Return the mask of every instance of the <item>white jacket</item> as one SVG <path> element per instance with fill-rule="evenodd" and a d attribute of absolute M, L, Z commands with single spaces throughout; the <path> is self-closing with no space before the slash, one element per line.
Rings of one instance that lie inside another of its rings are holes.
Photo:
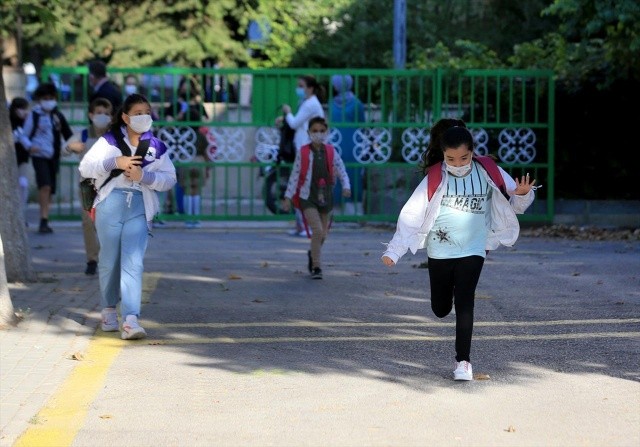
<path fill-rule="evenodd" d="M 285 198 L 291 199 L 295 195 L 302 170 L 301 150 L 297 152 L 292 171 L 289 177 L 288 185 L 285 194 Z M 340 179 L 343 190 L 351 190 L 350 181 L 343 162 L 338 152 L 334 147 L 333 166 L 333 172 L 331 173 L 334 180 L 338 178 Z M 310 148 L 309 155 L 309 164 L 304 183 L 300 186 L 299 197 L 304 200 L 309 199 L 312 177 L 314 154 Z"/>
<path fill-rule="evenodd" d="M 122 175 L 111 180 L 105 186 L 101 187 L 109 176 L 111 170 L 104 167 L 115 158 L 123 155 L 112 134 L 108 133 L 100 137 L 84 156 L 79 165 L 80 175 L 84 178 L 94 178 L 96 187 L 100 188 L 93 206 L 94 207 L 108 196 L 115 187 L 131 187 L 142 190 L 147 222 L 151 222 L 159 210 L 159 201 L 155 191 L 168 191 L 176 184 L 176 171 L 167 151 L 165 144 L 150 132 L 141 135 L 140 139 L 151 139 L 149 149 L 143 160 L 143 179 L 139 182 L 131 182 Z M 134 154 L 136 147 L 131 145 L 125 132 L 123 132 L 124 140 Z"/>
<path fill-rule="evenodd" d="M 440 205 L 445 192 L 448 179 L 448 174 L 443 162 L 442 181 L 433 195 L 432 200 L 428 202 L 427 187 L 429 177 L 425 177 L 402 208 L 398 219 L 396 231 L 392 239 L 387 245 L 387 249 L 383 255 L 388 257 L 396 263 L 409 249 L 414 255 L 418 249 L 427 248 L 427 237 L 435 222 L 440 212 Z M 486 250 L 495 250 L 499 245 L 512 246 L 516 241 L 519 235 L 519 224 L 516 214 L 522 214 L 534 200 L 534 190 L 523 196 L 512 194 L 516 187 L 515 181 L 501 167 L 500 170 L 510 197 L 509 202 L 500 191 L 484 169 L 480 166 L 480 170 L 485 176 L 489 184 L 493 189 L 493 193 L 488 205 L 490 214 L 488 233 L 486 245 Z"/>
<path fill-rule="evenodd" d="M 295 130 L 294 139 L 294 144 L 298 152 L 303 145 L 311 143 L 308 134 L 308 123 L 311 118 L 325 116 L 324 111 L 320 102 L 316 96 L 313 95 L 302 102 L 295 116 L 291 113 L 287 114 L 285 118 L 290 127 Z"/>

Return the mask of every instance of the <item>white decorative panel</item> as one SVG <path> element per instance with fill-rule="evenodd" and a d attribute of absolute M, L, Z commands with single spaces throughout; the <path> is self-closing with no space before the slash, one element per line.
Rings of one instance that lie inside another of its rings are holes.
<path fill-rule="evenodd" d="M 245 151 L 245 131 L 241 128 L 210 128 L 210 144 L 207 150 L 207 154 L 210 160 L 217 162 L 238 162 L 243 160 Z"/>
<path fill-rule="evenodd" d="M 406 128 L 402 134 L 402 155 L 405 161 L 412 164 L 417 164 L 420 160 L 423 154 L 427 149 L 430 139 L 430 135 L 428 130 L 424 128 Z"/>
<path fill-rule="evenodd" d="M 499 135 L 499 146 L 498 156 L 502 162 L 510 164 L 521 163 L 526 164 L 530 163 L 535 159 L 536 153 L 535 145 L 536 141 L 536 136 L 532 129 L 526 128 L 508 128 L 502 130 Z"/>
<path fill-rule="evenodd" d="M 331 145 L 333 146 L 340 156 L 342 156 L 342 150 L 341 146 L 342 142 L 342 135 L 339 129 L 333 128 L 331 128 L 326 142 Z"/>
<path fill-rule="evenodd" d="M 163 127 L 158 132 L 157 137 L 167 145 L 170 158 L 174 161 L 181 162 L 188 162 L 194 159 L 197 153 L 196 146 L 196 142 L 197 138 L 196 133 L 191 127 Z"/>
<path fill-rule="evenodd" d="M 280 136 L 280 130 L 274 127 L 261 127 L 257 129 L 255 137 L 256 141 L 255 155 L 258 161 L 266 163 L 276 162 L 279 148 Z"/>
<path fill-rule="evenodd" d="M 353 139 L 354 141 L 353 155 L 357 161 L 363 164 L 368 164 L 372 163 L 379 164 L 387 162 L 391 156 L 391 133 L 388 129 L 378 128 L 359 128 L 354 133 Z"/>
<path fill-rule="evenodd" d="M 470 129 L 473 136 L 474 144 L 474 153 L 478 155 L 485 156 L 489 153 L 488 145 L 489 141 L 489 136 L 487 132 L 481 128 L 476 129 Z"/>

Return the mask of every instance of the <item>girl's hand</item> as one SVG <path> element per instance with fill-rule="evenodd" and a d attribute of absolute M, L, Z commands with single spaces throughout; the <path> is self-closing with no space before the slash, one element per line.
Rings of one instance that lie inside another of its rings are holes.
<path fill-rule="evenodd" d="M 289 212 L 291 208 L 291 204 L 290 200 L 285 198 L 282 203 L 282 209 L 283 211 L 288 213 Z"/>
<path fill-rule="evenodd" d="M 383 256 L 382 259 L 382 261 L 386 266 L 391 267 L 395 265 L 395 262 L 390 258 L 386 256 Z"/>
<path fill-rule="evenodd" d="M 68 143 L 67 148 L 70 152 L 76 153 L 80 153 L 84 151 L 85 147 L 84 143 L 80 141 L 74 141 L 76 142 L 72 142 Z"/>
<path fill-rule="evenodd" d="M 291 113 L 291 107 L 288 105 L 286 104 L 282 106 L 282 110 L 284 114 L 287 114 Z"/>
<path fill-rule="evenodd" d="M 343 189 L 342 192 L 342 196 L 346 198 L 352 197 L 351 196 L 351 190 L 349 189 Z"/>
<path fill-rule="evenodd" d="M 528 173 L 522 176 L 521 180 L 516 177 L 514 179 L 517 185 L 515 191 L 514 191 L 516 195 L 525 195 L 529 193 L 534 186 L 537 180 L 530 181 L 530 177 Z"/>
<path fill-rule="evenodd" d="M 141 166 L 142 162 L 142 156 L 120 156 L 116 158 L 116 167 L 125 171 L 129 170 L 134 166 Z"/>
<path fill-rule="evenodd" d="M 124 173 L 125 177 L 126 177 L 132 181 L 136 182 L 140 182 L 143 176 L 143 172 L 141 166 L 135 165 L 131 165 L 129 168 L 125 169 Z"/>
<path fill-rule="evenodd" d="M 282 116 L 278 116 L 275 120 L 275 122 L 276 126 L 280 126 L 282 123 L 284 118 Z"/>

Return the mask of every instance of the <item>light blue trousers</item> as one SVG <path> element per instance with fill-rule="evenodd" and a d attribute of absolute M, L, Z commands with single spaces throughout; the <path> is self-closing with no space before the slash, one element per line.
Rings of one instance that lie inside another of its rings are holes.
<path fill-rule="evenodd" d="M 140 316 L 142 292 L 143 260 L 147 248 L 148 236 L 148 228 L 146 220 L 143 197 L 140 191 L 125 189 L 114 189 L 107 197 L 96 206 L 96 228 L 100 246 L 98 267 L 101 292 L 101 306 L 114 308 L 121 299 L 121 313 L 123 320 L 128 315 Z"/>

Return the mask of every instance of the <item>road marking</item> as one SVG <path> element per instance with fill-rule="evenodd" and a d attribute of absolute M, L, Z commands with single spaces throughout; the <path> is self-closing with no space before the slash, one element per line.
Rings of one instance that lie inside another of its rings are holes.
<path fill-rule="evenodd" d="M 131 345 L 131 347 L 138 347 L 146 345 L 176 345 L 199 344 L 239 344 L 262 343 L 297 343 L 320 342 L 388 342 L 423 341 L 450 341 L 455 340 L 455 336 L 402 335 L 388 335 L 384 336 L 345 336 L 323 337 L 255 337 L 242 338 L 222 337 L 188 337 L 177 339 L 150 339 L 142 344 Z M 633 338 L 640 337 L 640 332 L 599 332 L 595 333 L 540 334 L 510 335 L 483 335 L 473 337 L 473 341 L 492 341 L 496 340 L 505 341 L 559 340 L 603 338 Z"/>
<path fill-rule="evenodd" d="M 219 322 L 209 323 L 171 323 L 145 322 L 145 328 L 212 328 L 216 329 L 235 328 L 268 327 L 311 327 L 315 328 L 330 327 L 444 327 L 455 326 L 454 322 L 449 323 L 435 322 L 326 322 L 301 320 L 302 321 L 226 323 Z M 561 320 L 539 321 L 496 321 L 474 322 L 474 327 L 541 326 L 576 325 L 603 324 L 625 324 L 640 323 L 640 319 L 592 319 L 588 320 Z"/>
<path fill-rule="evenodd" d="M 35 420 L 43 422 L 27 429 L 17 440 L 13 447 L 63 447 L 70 446 L 78 432 L 82 428 L 89 407 L 102 388 L 107 374 L 113 362 L 123 348 L 133 342 L 121 340 L 119 331 L 114 333 L 106 333 L 99 331 L 92 337 L 83 360 L 78 363 L 64 382 L 39 412 Z M 145 274 L 143 280 L 143 302 L 155 290 L 160 276 L 156 274 Z"/>

